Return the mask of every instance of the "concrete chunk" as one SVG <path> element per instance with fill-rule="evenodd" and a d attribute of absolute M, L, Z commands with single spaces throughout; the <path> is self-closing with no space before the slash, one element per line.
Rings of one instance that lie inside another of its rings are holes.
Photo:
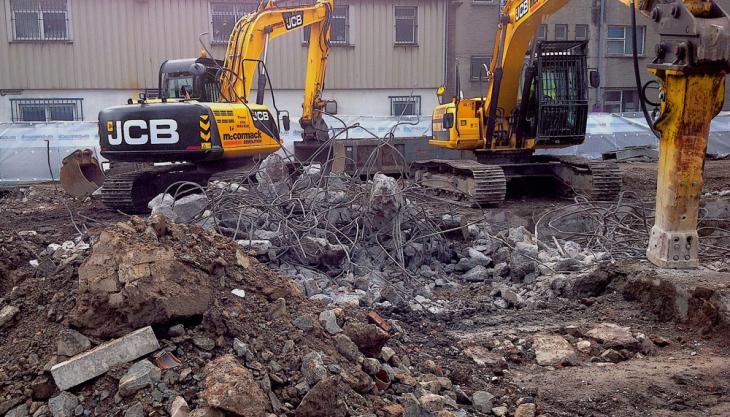
<path fill-rule="evenodd" d="M 103 374 L 114 366 L 131 361 L 159 349 L 160 345 L 154 334 L 152 328 L 148 326 L 99 346 L 92 350 L 76 356 L 51 368 L 51 373 L 57 386 L 63 391 Z"/>

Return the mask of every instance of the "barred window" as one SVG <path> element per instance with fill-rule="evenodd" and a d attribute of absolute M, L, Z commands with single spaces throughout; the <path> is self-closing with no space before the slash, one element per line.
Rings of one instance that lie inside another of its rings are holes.
<path fill-rule="evenodd" d="M 61 41 L 70 40 L 69 31 L 69 17 L 67 0 L 10 0 L 11 24 L 13 32 L 13 39 L 17 41 Z"/>
<path fill-rule="evenodd" d="M 421 115 L 421 96 L 390 96 L 391 110 L 391 116 L 406 116 Z"/>
<path fill-rule="evenodd" d="M 417 45 L 417 7 L 395 7 L 395 45 Z"/>
<path fill-rule="evenodd" d="M 349 5 L 341 5 L 339 6 L 335 6 L 332 14 L 330 32 L 330 40 L 332 45 L 351 45 L 350 32 L 350 22 Z M 308 44 L 311 31 L 310 26 L 306 26 L 303 31 L 303 43 Z"/>
<path fill-rule="evenodd" d="M 12 122 L 36 122 L 59 121 L 78 121 L 83 120 L 83 99 L 79 98 L 56 98 L 52 99 L 10 99 L 11 104 Z"/>
<path fill-rule="evenodd" d="M 246 15 L 257 10 L 258 4 L 249 2 L 245 3 L 211 3 L 211 13 L 213 36 L 213 43 L 224 44 L 229 42 L 230 35 L 237 21 Z"/>

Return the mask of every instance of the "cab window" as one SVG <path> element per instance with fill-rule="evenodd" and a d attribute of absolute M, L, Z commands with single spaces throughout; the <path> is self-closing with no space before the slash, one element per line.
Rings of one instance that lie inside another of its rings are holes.
<path fill-rule="evenodd" d="M 166 84 L 166 97 L 171 98 L 177 98 L 186 99 L 186 91 L 189 98 L 193 98 L 193 79 L 192 75 L 184 75 L 176 76 L 168 75 L 165 80 Z"/>

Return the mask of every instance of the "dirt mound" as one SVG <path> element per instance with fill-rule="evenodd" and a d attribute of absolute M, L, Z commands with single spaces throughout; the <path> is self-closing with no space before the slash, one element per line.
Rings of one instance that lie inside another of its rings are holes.
<path fill-rule="evenodd" d="M 235 264 L 236 250 L 228 248 L 222 241 L 216 244 L 215 239 L 205 234 L 191 233 L 186 229 L 167 227 L 164 217 L 158 217 L 156 222 L 146 223 L 140 219 L 131 220 L 131 224 L 119 223 L 102 232 L 89 257 L 79 268 L 79 292 L 72 322 L 88 334 L 101 337 L 117 337 L 143 326 L 165 324 L 177 320 L 200 316 L 207 310 L 212 298 L 211 278 L 223 274 L 227 266 L 232 276 L 240 276 L 240 271 L 230 271 L 241 266 Z M 210 263 L 202 264 L 197 259 L 210 259 Z"/>

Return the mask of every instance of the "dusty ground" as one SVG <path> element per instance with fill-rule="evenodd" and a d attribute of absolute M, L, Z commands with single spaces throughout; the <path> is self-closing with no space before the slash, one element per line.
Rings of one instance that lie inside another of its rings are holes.
<path fill-rule="evenodd" d="M 521 309 L 496 310 L 489 307 L 490 293 L 479 283 L 461 286 L 455 293 L 441 288 L 442 296 L 459 306 L 459 310 L 438 316 L 386 310 L 382 315 L 405 323 L 405 335 L 394 342 L 398 348 L 417 359 L 416 367 L 430 368 L 429 358 L 454 381 L 474 389 L 486 389 L 496 395 L 495 405 L 506 404 L 512 414 L 516 403 L 535 401 L 539 413 L 548 416 L 730 416 L 730 349 L 725 324 L 702 319 L 683 322 L 632 290 L 621 277 L 653 273 L 645 261 L 634 261 L 610 267 L 604 274 L 610 278 L 582 293 Z M 88 228 L 89 235 L 96 235 L 111 222 L 124 220 L 127 216 L 105 210 L 98 201 L 53 198 L 53 186 L 35 186 L 24 191 L 16 189 L 0 203 L 0 246 L 3 250 L 0 265 L 0 297 L 8 297 L 11 289 L 34 273 L 27 261 L 37 258 L 30 246 L 8 238 L 14 232 L 33 230 L 39 234 L 31 238 L 38 246 L 62 242 L 76 235 L 76 228 Z M 539 334 L 560 334 L 572 341 L 582 337 L 586 329 L 602 322 L 615 323 L 647 336 L 664 338 L 668 345 L 617 364 L 591 362 L 591 354 L 582 354 L 581 365 L 555 368 L 536 365 L 530 346 L 532 337 Z M 530 227 L 541 212 L 571 201 L 550 199 L 539 196 L 513 196 L 502 208 L 486 210 L 486 216 L 497 223 Z M 621 164 L 625 189 L 646 197 L 653 196 L 656 186 L 656 167 L 654 163 L 631 162 Z M 730 160 L 707 161 L 705 172 L 705 193 L 730 189 Z M 505 357 L 506 365 L 477 365 L 463 350 L 470 346 L 479 346 Z M 54 293 L 75 279 L 72 267 L 63 281 L 46 283 L 38 289 L 46 294 L 20 294 L 39 304 L 49 303 Z M 714 282 L 730 281 L 730 274 L 700 270 L 678 275 L 677 279 L 689 286 L 711 273 Z M 28 326 L 27 332 L 53 334 L 61 329 L 64 318 L 57 320 L 49 315 L 48 327 Z M 15 341 L 0 336 L 1 351 L 8 356 Z M 30 347 L 34 350 L 52 349 L 53 337 L 47 341 Z M 468 209 L 453 208 L 471 215 L 482 215 Z M 4 357 L 0 362 L 11 362 L 14 358 Z M 20 202 L 19 193 L 28 199 Z M 76 226 L 69 220 L 73 216 Z"/>

